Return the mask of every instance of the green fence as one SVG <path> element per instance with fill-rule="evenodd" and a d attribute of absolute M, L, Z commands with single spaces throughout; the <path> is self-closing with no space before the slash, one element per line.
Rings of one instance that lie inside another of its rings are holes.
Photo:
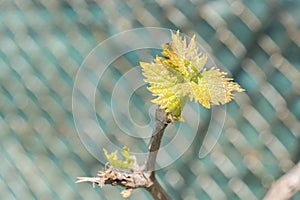
<path fill-rule="evenodd" d="M 77 133 L 72 113 L 72 91 L 76 73 L 84 59 L 96 45 L 117 33 L 135 28 L 150 27 L 159 27 L 175 30 L 179 29 L 184 33 L 190 35 L 196 34 L 196 38 L 212 56 L 218 66 L 224 66 L 246 91 L 237 95 L 234 101 L 227 105 L 227 113 L 221 135 L 211 154 L 200 160 L 198 155 L 203 135 L 207 131 L 211 115 L 209 111 L 200 108 L 201 118 L 196 138 L 182 156 L 169 166 L 161 169 L 157 172 L 160 180 L 169 193 L 176 199 L 262 199 L 271 183 L 291 168 L 299 160 L 300 112 L 300 0 L 255 0 L 251 1 L 233 0 L 147 1 L 137 0 L 123 1 L 119 0 L 99 1 L 4 1 L 0 1 L 0 95 L 0 199 L 122 199 L 119 194 L 122 188 L 107 186 L 103 188 L 92 188 L 90 184 L 75 184 L 76 176 L 94 176 L 103 165 L 86 150 Z M 99 122 L 109 132 L 122 133 L 115 124 L 110 122 L 112 89 L 124 72 L 116 64 L 107 71 L 109 76 L 103 79 L 97 90 L 96 100 L 99 110 L 98 114 Z M 151 107 L 142 100 L 144 94 L 149 95 L 144 86 L 132 98 L 131 112 L 148 117 L 147 109 Z M 124 65 L 127 70 L 138 63 L 138 56 L 131 53 L 122 57 L 119 65 Z M 129 199 L 151 199 L 145 190 L 136 190 Z M 174 144 L 172 151 L 165 153 L 168 158 L 176 157 L 181 146 Z M 146 143 L 128 144 L 137 150 L 146 151 Z M 178 130 L 178 124 L 174 124 L 164 142 L 172 141 L 172 130 Z M 188 135 L 178 131 L 177 135 L 182 141 L 189 140 Z M 184 131 L 193 130 L 188 127 Z M 297 194 L 294 199 L 300 198 Z"/>

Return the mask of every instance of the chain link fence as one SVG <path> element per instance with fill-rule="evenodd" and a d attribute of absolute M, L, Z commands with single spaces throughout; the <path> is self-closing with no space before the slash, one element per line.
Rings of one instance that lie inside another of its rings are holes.
<path fill-rule="evenodd" d="M 203 159 L 197 158 L 202 139 L 207 130 L 211 115 L 206 109 L 201 109 L 201 119 L 196 138 L 182 156 L 166 168 L 160 169 L 157 173 L 161 182 L 174 199 L 192 200 L 197 199 L 262 199 L 272 182 L 286 172 L 299 161 L 300 113 L 300 0 L 256 0 L 252 1 L 230 0 L 191 0 L 123 1 L 119 0 L 101 1 L 4 1 L 0 2 L 0 89 L 1 93 L 0 104 L 0 195 L 2 199 L 122 199 L 119 194 L 122 188 L 109 186 L 102 188 L 93 188 L 88 184 L 75 184 L 76 176 L 94 176 L 103 165 L 87 151 L 77 135 L 72 113 L 72 91 L 76 73 L 84 59 L 97 44 L 120 32 L 134 28 L 149 27 L 161 27 L 174 30 L 179 29 L 190 36 L 196 34 L 197 39 L 211 55 L 219 67 L 223 65 L 246 91 L 237 95 L 234 101 L 227 105 L 226 117 L 221 136 L 211 153 Z M 105 117 L 111 112 L 110 103 L 112 90 L 116 82 L 125 72 L 117 66 L 121 65 L 128 69 L 139 61 L 137 56 L 129 54 L 121 58 L 120 63 L 111 68 L 98 87 L 97 95 L 99 123 L 111 132 L 120 132 L 117 126 Z M 132 99 L 131 111 L 137 116 L 148 116 L 143 101 L 138 100 L 148 92 L 142 88 Z M 134 191 L 130 199 L 152 199 L 146 191 L 139 189 Z M 177 156 L 177 150 L 182 147 L 178 143 L 172 152 L 166 152 L 166 157 Z M 131 146 L 146 152 L 146 142 Z M 182 141 L 189 140 L 187 134 L 177 133 Z M 164 142 L 170 141 L 173 136 L 171 130 Z M 300 198 L 299 194 L 292 199 Z"/>

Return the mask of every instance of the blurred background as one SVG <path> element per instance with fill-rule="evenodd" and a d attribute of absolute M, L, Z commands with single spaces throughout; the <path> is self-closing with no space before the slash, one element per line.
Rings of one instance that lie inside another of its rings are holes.
<path fill-rule="evenodd" d="M 195 140 L 185 153 L 173 163 L 157 172 L 160 181 L 173 198 L 190 200 L 203 199 L 262 199 L 271 183 L 291 168 L 300 158 L 299 138 L 300 134 L 300 0 L 255 0 L 251 1 L 233 0 L 166 0 L 148 1 L 144 0 L 74 1 L 4 1 L 0 2 L 0 92 L 0 195 L 2 199 L 122 199 L 119 194 L 122 188 L 109 186 L 92 188 L 91 183 L 75 184 L 76 176 L 93 176 L 104 166 L 88 152 L 78 137 L 72 115 L 72 91 L 76 73 L 84 59 L 96 45 L 113 35 L 132 28 L 151 27 L 160 27 L 175 30 L 179 29 L 184 33 L 191 36 L 195 34 L 198 41 L 211 55 L 217 65 L 226 68 L 232 76 L 247 91 L 237 95 L 234 101 L 227 105 L 227 115 L 220 139 L 211 153 L 203 159 L 197 158 L 202 138 L 208 127 L 211 115 L 206 109 L 201 109 L 201 119 Z M 124 72 L 120 68 L 112 66 L 108 72 L 112 78 L 105 78 L 98 87 L 97 102 L 104 108 L 98 114 L 102 125 L 112 132 L 118 128 L 114 123 L 107 123 L 105 116 L 111 114 L 110 103 L 114 81 L 120 78 Z M 151 96 L 145 88 L 134 95 L 131 112 L 150 117 L 139 100 Z M 132 63 L 138 63 L 138 58 L 134 56 L 124 56 L 119 63 L 128 71 Z M 145 190 L 139 189 L 134 191 L 130 199 L 152 199 Z M 146 152 L 146 143 L 134 147 Z M 175 156 L 178 146 L 174 146 L 174 152 L 169 152 L 169 157 Z M 178 136 L 185 140 L 186 134 L 178 132 Z M 299 199 L 300 195 L 296 194 L 293 199 Z"/>

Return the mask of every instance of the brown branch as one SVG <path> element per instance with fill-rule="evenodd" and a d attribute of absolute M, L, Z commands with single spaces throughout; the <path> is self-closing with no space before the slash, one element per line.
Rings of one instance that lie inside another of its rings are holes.
<path fill-rule="evenodd" d="M 167 114 L 164 109 L 157 108 L 155 115 L 155 124 L 149 144 L 144 166 L 142 168 L 136 167 L 137 171 L 133 170 L 129 172 L 125 171 L 122 171 L 111 166 L 102 170 L 98 171 L 97 177 L 78 177 L 76 183 L 87 182 L 93 183 L 93 188 L 97 183 L 101 188 L 106 184 L 123 186 L 127 189 L 121 192 L 121 195 L 126 198 L 130 195 L 133 189 L 138 188 L 145 188 L 152 196 L 154 200 L 171 200 L 171 198 L 166 192 L 155 178 L 155 165 L 158 152 L 164 132 L 167 126 L 170 121 Z"/>
<path fill-rule="evenodd" d="M 294 166 L 291 170 L 281 177 L 275 182 L 274 182 L 264 198 L 264 200 L 277 200 L 275 199 L 282 200 L 286 200 L 291 198 L 296 192 L 300 190 L 300 162 Z"/>
<path fill-rule="evenodd" d="M 154 178 L 153 183 L 151 186 L 146 188 L 149 193 L 151 194 L 154 199 L 155 200 L 171 200 L 171 198 L 162 187 L 156 179 L 155 180 Z"/>
<path fill-rule="evenodd" d="M 144 171 L 154 171 L 155 169 L 155 164 L 159 148 L 161 143 L 162 137 L 166 128 L 168 124 L 168 117 L 164 109 L 157 108 L 156 110 L 155 117 L 155 123 L 151 138 L 149 143 L 147 155 L 145 161 Z"/>
<path fill-rule="evenodd" d="M 150 172 L 150 178 L 153 184 L 149 187 L 146 187 L 147 191 L 151 194 L 154 199 L 155 200 L 171 200 L 171 198 L 162 187 L 157 180 L 155 176 L 155 165 L 158 152 L 164 132 L 170 121 L 168 118 L 168 114 L 166 113 L 164 109 L 160 109 L 159 106 L 156 110 L 155 117 L 155 123 L 151 138 L 149 143 L 147 155 L 145 160 L 144 171 L 146 171 Z"/>
<path fill-rule="evenodd" d="M 119 185 L 117 186 L 122 186 L 127 189 L 120 193 L 124 197 L 130 196 L 132 189 L 141 188 L 145 188 L 152 196 L 154 200 L 171 200 L 171 197 L 169 196 L 158 182 L 154 176 L 154 172 L 149 173 L 144 171 L 136 171 L 130 172 L 122 171 L 112 167 L 102 170 L 98 171 L 97 177 L 78 177 L 76 183 L 89 182 L 93 183 L 94 188 L 96 184 L 102 187 L 107 184 L 114 186 Z"/>
<path fill-rule="evenodd" d="M 118 169 L 111 166 L 107 168 L 99 171 L 98 172 L 97 177 L 78 177 L 78 179 L 75 183 L 88 182 L 92 182 L 94 187 L 96 183 L 97 184 L 102 188 L 105 184 L 109 184 L 114 186 L 117 185 L 122 186 L 126 188 L 133 188 L 131 189 L 142 187 L 149 187 L 153 184 L 151 180 L 150 179 L 150 174 L 142 171 L 131 171 L 133 172 L 122 171 Z"/>

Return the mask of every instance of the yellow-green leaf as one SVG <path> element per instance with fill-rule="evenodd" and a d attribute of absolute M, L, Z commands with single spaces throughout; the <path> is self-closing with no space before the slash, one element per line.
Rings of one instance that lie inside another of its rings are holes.
<path fill-rule="evenodd" d="M 147 78 L 144 80 L 150 84 L 149 91 L 151 91 L 153 96 L 158 97 L 151 102 L 158 104 L 163 108 L 165 108 L 167 112 L 171 112 L 178 113 L 179 109 L 181 112 L 182 102 L 181 97 L 186 96 L 185 92 L 186 91 L 182 89 L 185 83 L 184 79 L 180 73 L 173 68 L 156 63 L 149 63 L 141 62 L 140 64 L 143 69 L 143 75 Z M 180 115 L 182 113 L 179 113 L 179 117 Z"/>
<path fill-rule="evenodd" d="M 141 66 L 143 69 L 143 73 L 146 82 L 148 82 L 151 86 L 147 89 L 152 92 L 152 95 L 156 97 L 152 102 L 159 105 L 172 115 L 174 120 L 182 120 L 181 113 L 188 97 L 192 100 L 198 102 L 207 108 L 210 108 L 211 104 L 220 105 L 231 101 L 234 96 L 234 91 L 240 92 L 244 91 L 237 83 L 233 82 L 231 78 L 226 78 L 226 72 L 221 72 L 215 68 L 207 69 L 205 66 L 207 59 L 207 55 L 199 51 L 198 47 L 195 41 L 195 36 L 193 36 L 188 45 L 186 39 L 186 38 L 181 37 L 178 30 L 175 34 L 171 32 L 172 40 L 170 44 L 164 44 L 162 54 L 164 57 L 157 56 L 153 62 L 149 63 L 141 62 Z"/>
<path fill-rule="evenodd" d="M 118 158 L 117 151 L 111 152 L 113 153 L 107 153 L 109 152 L 105 149 L 103 149 L 105 155 L 110 164 L 116 167 L 122 168 L 125 169 L 131 169 L 133 165 L 134 161 L 134 160 L 130 154 L 129 155 L 130 150 L 126 145 L 123 149 L 122 155 L 124 158 L 125 159 L 121 160 Z"/>
<path fill-rule="evenodd" d="M 194 99 L 205 107 L 210 109 L 210 104 L 218 105 L 227 103 L 232 100 L 234 96 L 233 91 L 241 92 L 244 91 L 238 84 L 232 81 L 232 78 L 227 78 L 224 76 L 228 73 L 218 71 L 219 69 L 212 68 L 208 70 L 204 69 L 200 75 L 197 79 L 197 82 L 190 82 L 191 89 L 190 98 L 191 100 Z"/>
<path fill-rule="evenodd" d="M 187 44 L 186 39 L 181 37 L 179 31 L 175 32 L 177 34 L 171 33 L 172 37 L 172 41 L 171 44 L 167 44 L 163 45 L 163 49 L 162 54 L 167 58 L 162 60 L 159 56 L 155 61 L 158 63 L 172 67 L 177 70 L 186 78 L 190 78 L 193 76 L 197 75 L 197 74 L 204 66 L 206 62 L 207 58 L 207 56 L 201 52 L 198 51 L 198 47 L 195 41 L 195 36 L 193 36 L 189 43 L 190 44 Z"/>

